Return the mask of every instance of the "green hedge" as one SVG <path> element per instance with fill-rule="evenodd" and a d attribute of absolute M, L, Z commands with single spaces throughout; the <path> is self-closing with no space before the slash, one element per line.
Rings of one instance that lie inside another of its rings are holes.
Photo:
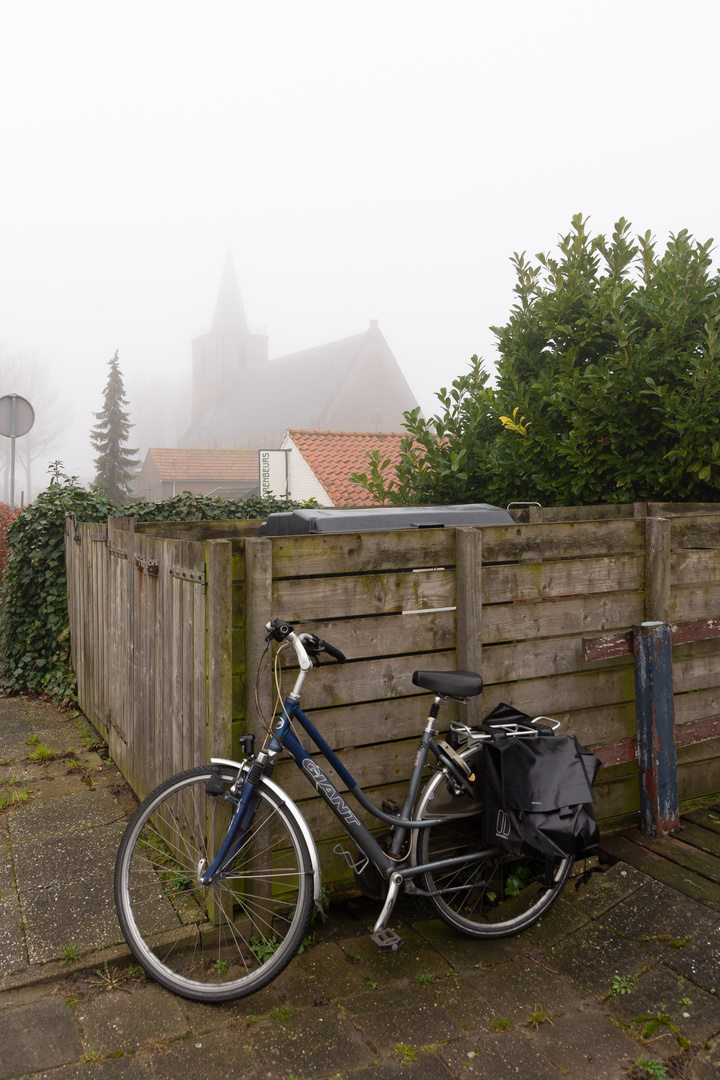
<path fill-rule="evenodd" d="M 51 485 L 13 521 L 7 533 L 9 560 L 2 587 L 2 609 L 0 613 L 0 686 L 8 693 L 24 692 L 45 695 L 61 706 L 76 703 L 76 681 L 71 661 L 64 548 L 64 529 L 67 515 L 73 515 L 78 522 L 105 521 L 112 516 L 133 516 L 138 520 L 216 520 L 264 518 L 273 511 L 291 509 L 306 504 L 255 497 L 244 500 L 225 500 L 186 492 L 159 503 L 143 501 L 114 505 L 102 491 L 90 491 L 78 485 L 75 477 L 66 477 L 56 464 Z"/>

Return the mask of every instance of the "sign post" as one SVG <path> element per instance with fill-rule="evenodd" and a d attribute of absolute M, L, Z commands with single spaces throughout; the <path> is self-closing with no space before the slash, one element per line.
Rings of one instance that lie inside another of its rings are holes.
<path fill-rule="evenodd" d="M 11 442 L 10 504 L 13 511 L 15 507 L 15 439 L 28 433 L 33 426 L 35 419 L 34 409 L 26 399 L 16 394 L 11 394 L 0 397 L 0 434 L 10 438 Z"/>
<path fill-rule="evenodd" d="M 273 496 L 277 498 L 288 498 L 288 455 L 289 451 L 276 449 L 268 450 L 259 449 L 259 457 L 260 497 Z"/>

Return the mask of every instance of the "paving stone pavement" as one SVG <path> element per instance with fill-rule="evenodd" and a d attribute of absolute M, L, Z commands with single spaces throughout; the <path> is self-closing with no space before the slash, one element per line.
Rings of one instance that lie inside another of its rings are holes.
<path fill-rule="evenodd" d="M 114 853 L 134 798 L 83 718 L 70 716 L 34 699 L 0 699 L 0 798 L 15 796 L 0 813 L 0 1080 L 176 1080 L 395 1080 L 459 1080 L 521 1078 L 536 1080 L 637 1080 L 662 1075 L 659 1063 L 650 1074 L 639 1069 L 639 1059 L 663 1063 L 667 1078 L 717 1080 L 720 1076 L 720 915 L 619 861 L 577 888 L 572 880 L 547 918 L 517 938 L 484 942 L 463 938 L 408 900 L 397 909 L 405 947 L 396 954 L 381 954 L 366 934 L 377 905 L 363 899 L 336 905 L 312 948 L 299 955 L 276 982 L 252 997 L 216 1007 L 187 1002 L 140 976 L 121 938 L 112 903 Z M 43 764 L 31 757 L 41 745 L 56 755 Z"/>

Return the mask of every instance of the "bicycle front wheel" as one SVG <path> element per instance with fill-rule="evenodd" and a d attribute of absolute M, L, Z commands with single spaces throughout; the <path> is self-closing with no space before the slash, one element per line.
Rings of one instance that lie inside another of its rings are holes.
<path fill-rule="evenodd" d="M 130 820 L 118 852 L 115 874 L 115 899 L 120 926 L 133 955 L 153 978 L 176 994 L 198 1001 L 222 1002 L 254 993 L 272 981 L 296 954 L 308 930 L 313 904 L 313 868 L 305 839 L 285 805 L 269 787 L 260 782 L 258 806 L 253 823 L 229 869 L 207 888 L 198 879 L 211 863 L 227 831 L 235 805 L 223 796 L 237 777 L 237 770 L 204 766 L 180 773 L 160 785 L 146 798 Z M 216 776 L 222 781 L 222 792 L 217 783 L 207 784 Z"/>
<path fill-rule="evenodd" d="M 479 861 L 463 866 L 436 870 L 423 875 L 424 887 L 431 895 L 430 900 L 441 919 L 451 926 L 467 935 L 480 938 L 496 938 L 514 935 L 532 925 L 548 911 L 559 895 L 574 863 L 574 858 L 557 859 L 552 868 L 552 887 L 546 888 L 546 861 L 497 851 Z M 417 865 L 483 850 L 482 797 L 482 745 L 462 749 L 461 755 L 475 774 L 475 797 L 452 794 L 442 773 L 436 773 L 423 791 L 418 806 L 418 818 L 445 818 L 442 825 L 417 831 Z"/>

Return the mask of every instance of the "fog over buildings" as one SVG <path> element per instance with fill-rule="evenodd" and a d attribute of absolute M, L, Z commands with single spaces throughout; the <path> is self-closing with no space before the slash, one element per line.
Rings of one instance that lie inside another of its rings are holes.
<path fill-rule="evenodd" d="M 92 479 L 90 433 L 107 375 L 107 362 L 117 348 L 136 427 L 132 445 L 173 444 L 191 424 L 192 341 L 209 328 L 228 251 L 233 255 L 249 330 L 267 336 L 270 360 L 365 333 L 373 319 L 425 414 L 435 411 L 434 392 L 465 370 L 473 352 L 493 362 L 492 326 L 506 322 L 513 300 L 512 251 L 548 251 L 580 210 L 595 230 L 608 231 L 621 215 L 665 244 L 669 234 L 686 227 L 702 241 L 717 234 L 716 44 L 719 6 L 702 0 L 681 7 L 662 0 L 581 5 L 565 0 L 500 5 L 467 0 L 350 3 L 156 0 L 111 6 L 86 0 L 31 0 L 0 6 L 0 148 L 0 383 L 0 393 L 44 394 L 43 420 L 63 427 L 33 465 L 34 483 L 44 478 L 46 461 L 61 458 L 67 472 Z"/>

